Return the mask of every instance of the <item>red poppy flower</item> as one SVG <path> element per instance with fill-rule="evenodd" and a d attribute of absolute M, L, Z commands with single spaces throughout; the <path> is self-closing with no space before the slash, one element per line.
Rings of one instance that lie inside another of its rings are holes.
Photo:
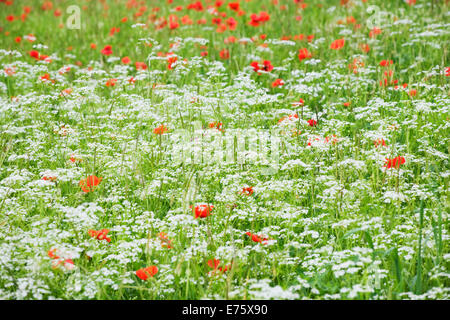
<path fill-rule="evenodd" d="M 223 129 L 223 125 L 222 122 L 218 122 L 216 121 L 214 122 L 210 122 L 208 125 L 209 128 L 214 128 L 220 131 L 224 130 Z"/>
<path fill-rule="evenodd" d="M 165 247 L 170 249 L 173 248 L 172 241 L 168 239 L 167 234 L 163 232 L 160 232 L 158 235 L 159 239 L 160 237 L 162 247 Z"/>
<path fill-rule="evenodd" d="M 109 34 L 110 36 L 114 36 L 114 34 L 119 32 L 120 30 L 120 28 L 112 27 Z"/>
<path fill-rule="evenodd" d="M 236 12 L 239 11 L 240 7 L 240 3 L 238 2 L 231 2 L 233 3 L 229 3 L 228 6 L 231 10 L 236 11 Z"/>
<path fill-rule="evenodd" d="M 254 27 L 261 25 L 259 24 L 267 21 L 270 20 L 270 15 L 266 12 L 260 12 L 259 15 L 255 14 L 251 14 L 250 17 L 249 25 L 254 26 L 256 26 Z"/>
<path fill-rule="evenodd" d="M 313 119 L 311 119 L 307 121 L 309 126 L 313 127 L 317 125 L 317 121 Z"/>
<path fill-rule="evenodd" d="M 391 60 L 382 60 L 379 64 L 380 66 L 385 67 L 393 64 L 393 61 Z"/>
<path fill-rule="evenodd" d="M 193 10 L 200 11 L 204 10 L 203 5 L 201 1 L 197 1 L 197 2 L 189 4 L 187 7 L 187 9 Z"/>
<path fill-rule="evenodd" d="M 128 56 L 124 57 L 123 57 L 121 61 L 122 61 L 123 64 L 128 64 L 132 61 L 131 60 Z"/>
<path fill-rule="evenodd" d="M 374 143 L 375 147 L 381 146 L 386 147 L 386 143 L 384 139 L 380 138 L 382 139 L 375 140 Z"/>
<path fill-rule="evenodd" d="M 388 169 L 393 168 L 399 169 L 401 165 L 403 165 L 405 162 L 405 158 L 401 156 L 398 156 L 392 159 L 386 159 L 386 162 L 384 166 Z"/>
<path fill-rule="evenodd" d="M 83 192 L 87 193 L 93 191 L 94 191 L 95 187 L 99 185 L 102 179 L 94 175 L 90 175 L 85 179 L 80 180 L 79 184 Z"/>
<path fill-rule="evenodd" d="M 302 48 L 304 49 L 300 49 L 299 52 L 298 57 L 301 63 L 302 60 L 311 58 L 312 56 L 310 52 L 308 52 L 307 48 Z"/>
<path fill-rule="evenodd" d="M 230 30 L 232 31 L 236 29 L 238 23 L 237 22 L 233 17 L 230 17 L 230 18 L 226 20 L 226 23 L 229 29 Z"/>
<path fill-rule="evenodd" d="M 72 270 L 74 267 L 74 263 L 72 259 L 54 259 L 52 263 L 52 268 L 55 269 L 56 269 L 61 265 L 68 270 Z"/>
<path fill-rule="evenodd" d="M 213 269 L 216 270 L 218 267 L 220 263 L 220 260 L 215 259 L 211 259 L 207 261 L 208 266 Z"/>
<path fill-rule="evenodd" d="M 259 67 L 259 63 L 256 61 L 254 61 L 250 63 L 250 66 L 252 66 L 254 71 L 257 72 L 258 72 L 260 68 Z"/>
<path fill-rule="evenodd" d="M 370 50 L 370 46 L 367 44 L 361 44 L 360 46 L 361 50 L 365 52 L 366 53 L 368 53 Z"/>
<path fill-rule="evenodd" d="M 345 43 L 345 39 L 341 38 L 343 39 L 338 39 L 332 42 L 332 44 L 330 46 L 331 49 L 335 50 L 339 50 L 344 47 Z"/>
<path fill-rule="evenodd" d="M 258 71 L 260 70 L 268 72 L 272 71 L 274 67 L 273 66 L 270 60 L 264 60 L 261 65 L 258 62 L 254 61 L 250 64 L 250 67 L 251 65 L 256 73 L 257 71 L 259 75 L 260 73 Z"/>
<path fill-rule="evenodd" d="M 15 68 L 16 67 L 9 68 L 11 67 L 8 67 L 4 69 L 4 71 L 8 76 L 12 76 L 16 73 Z"/>
<path fill-rule="evenodd" d="M 49 81 L 54 83 L 54 80 L 51 79 L 49 74 L 47 73 L 42 76 L 40 76 L 40 79 L 45 82 L 45 81 Z"/>
<path fill-rule="evenodd" d="M 377 35 L 382 33 L 382 30 L 378 28 L 374 27 L 369 33 L 369 37 L 372 38 L 373 38 Z"/>
<path fill-rule="evenodd" d="M 173 64 L 177 61 L 178 57 L 176 56 L 169 56 L 167 60 L 168 64 L 168 68 L 169 70 L 173 69 Z"/>
<path fill-rule="evenodd" d="M 263 244 L 267 244 L 268 238 L 259 236 L 250 232 L 246 232 L 246 235 L 250 237 L 253 242 L 261 243 Z"/>
<path fill-rule="evenodd" d="M 46 1 L 42 4 L 41 9 L 45 11 L 46 10 L 51 10 L 53 7 L 53 3 L 50 1 Z"/>
<path fill-rule="evenodd" d="M 107 80 L 108 81 L 104 84 L 108 87 L 112 87 L 116 85 L 117 81 L 117 79 L 113 78 L 115 79 L 111 79 Z"/>
<path fill-rule="evenodd" d="M 101 50 L 101 54 L 108 56 L 112 54 L 113 53 L 112 51 L 112 47 L 111 45 L 107 45 Z"/>
<path fill-rule="evenodd" d="M 57 250 L 56 248 L 52 249 L 48 251 L 48 256 L 53 259 L 59 259 L 60 257 L 56 254 Z"/>
<path fill-rule="evenodd" d="M 170 21 L 169 24 L 169 28 L 172 30 L 177 29 L 179 27 L 179 23 L 176 21 Z"/>
<path fill-rule="evenodd" d="M 282 117 L 278 122 L 279 123 L 280 123 L 287 119 L 290 120 L 298 119 L 298 115 L 296 114 L 290 114 L 292 115 Z"/>
<path fill-rule="evenodd" d="M 39 60 L 40 55 L 38 51 L 34 50 L 33 50 L 29 52 L 30 57 L 35 58 L 33 59 Z"/>
<path fill-rule="evenodd" d="M 268 72 L 272 71 L 274 67 L 273 66 L 269 60 L 264 60 L 262 64 L 263 64 L 262 69 L 264 71 Z"/>
<path fill-rule="evenodd" d="M 237 41 L 237 38 L 233 36 L 229 36 L 229 37 L 224 39 L 224 42 L 225 44 L 234 43 Z"/>
<path fill-rule="evenodd" d="M 276 79 L 272 84 L 272 86 L 273 88 L 277 87 L 285 85 L 284 84 L 284 83 L 282 79 Z"/>
<path fill-rule="evenodd" d="M 242 191 L 239 193 L 243 195 L 250 196 L 254 193 L 253 187 L 243 187 Z"/>
<path fill-rule="evenodd" d="M 42 180 L 49 181 L 56 181 L 57 179 L 57 177 L 48 175 L 44 175 L 42 178 Z"/>
<path fill-rule="evenodd" d="M 161 125 L 155 128 L 154 127 L 153 133 L 159 135 L 161 135 L 168 131 L 168 128 L 163 124 L 161 124 Z"/>
<path fill-rule="evenodd" d="M 211 259 L 207 261 L 208 266 L 212 269 L 213 269 L 212 274 L 215 274 L 217 270 L 223 273 L 231 269 L 232 265 L 227 265 L 223 267 L 219 267 L 220 263 L 220 260 L 216 259 Z"/>
<path fill-rule="evenodd" d="M 112 241 L 111 240 L 107 235 L 108 234 L 110 230 L 108 229 L 102 229 L 97 231 L 95 230 L 88 230 L 88 233 L 90 236 L 99 240 L 106 240 L 108 243 Z"/>
<path fill-rule="evenodd" d="M 135 62 L 136 71 L 137 70 L 145 70 L 147 69 L 147 65 L 143 62 Z"/>
<path fill-rule="evenodd" d="M 259 21 L 261 22 L 265 22 L 270 20 L 270 15 L 266 12 L 260 12 L 259 17 Z"/>
<path fill-rule="evenodd" d="M 194 212 L 195 218 L 195 219 L 200 218 L 205 218 L 211 215 L 213 213 L 211 213 L 214 207 L 213 205 L 203 204 L 195 206 Z"/>
<path fill-rule="evenodd" d="M 82 162 L 82 159 L 78 158 L 73 155 L 71 155 L 69 159 L 72 163 L 78 162 Z"/>
<path fill-rule="evenodd" d="M 63 267 L 69 270 L 72 270 L 74 267 L 74 263 L 72 259 L 65 259 L 64 262 L 63 266 L 65 266 Z"/>
<path fill-rule="evenodd" d="M 229 59 L 230 55 L 229 50 L 225 49 L 221 50 L 219 54 L 220 58 L 225 60 L 228 59 Z"/>
<path fill-rule="evenodd" d="M 146 280 L 150 277 L 152 277 L 157 274 L 158 270 L 159 269 L 155 266 L 148 266 L 150 267 L 142 268 L 136 271 L 136 274 L 140 279 L 145 281 Z"/>

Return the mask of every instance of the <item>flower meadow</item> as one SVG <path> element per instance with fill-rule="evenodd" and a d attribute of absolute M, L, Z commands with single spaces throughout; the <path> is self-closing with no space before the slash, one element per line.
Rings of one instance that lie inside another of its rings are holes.
<path fill-rule="evenodd" d="M 449 152 L 450 122 L 449 1 L 423 0 L 186 0 L 52 0 L 0 0 L 0 299 L 294 299 L 446 299 L 450 298 L 449 247 Z"/>

